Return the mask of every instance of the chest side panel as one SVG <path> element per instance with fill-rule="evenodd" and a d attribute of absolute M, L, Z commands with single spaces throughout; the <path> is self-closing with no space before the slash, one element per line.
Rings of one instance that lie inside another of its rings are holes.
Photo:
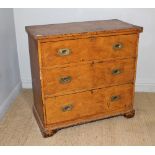
<path fill-rule="evenodd" d="M 39 116 L 39 117 L 43 124 L 44 122 L 44 113 L 43 109 L 42 92 L 41 86 L 40 73 L 39 57 L 38 50 L 38 46 L 37 41 L 36 41 L 32 38 L 29 36 L 29 45 L 30 61 L 31 68 L 32 82 L 33 93 L 34 101 L 34 106 Z"/>

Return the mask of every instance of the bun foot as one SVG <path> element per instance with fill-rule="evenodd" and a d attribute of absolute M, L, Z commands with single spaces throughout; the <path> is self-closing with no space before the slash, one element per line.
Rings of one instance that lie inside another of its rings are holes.
<path fill-rule="evenodd" d="M 44 138 L 53 136 L 53 135 L 57 133 L 57 130 L 51 130 L 53 131 L 48 131 L 42 132 L 42 134 Z"/>
<path fill-rule="evenodd" d="M 125 119 L 126 118 L 130 118 L 134 117 L 135 113 L 135 110 L 134 109 L 132 110 L 131 111 L 124 114 Z"/>

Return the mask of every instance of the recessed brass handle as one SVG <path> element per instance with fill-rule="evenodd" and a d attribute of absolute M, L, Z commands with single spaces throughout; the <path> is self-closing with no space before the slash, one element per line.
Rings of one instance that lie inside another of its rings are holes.
<path fill-rule="evenodd" d="M 64 112 L 69 111 L 71 111 L 73 109 L 73 105 L 72 104 L 68 104 L 68 105 L 63 106 L 61 110 Z"/>
<path fill-rule="evenodd" d="M 113 74 L 111 75 L 116 75 L 121 74 L 122 71 L 119 69 L 113 69 L 111 73 Z"/>
<path fill-rule="evenodd" d="M 113 46 L 114 51 L 115 50 L 118 50 L 123 48 L 123 44 L 121 43 L 115 43 Z"/>
<path fill-rule="evenodd" d="M 119 95 L 113 95 L 115 96 L 111 96 L 111 101 L 114 102 L 112 101 L 117 101 L 121 99 L 121 96 Z"/>
<path fill-rule="evenodd" d="M 71 54 L 71 50 L 67 48 L 62 48 L 64 49 L 59 49 L 58 51 L 58 55 L 61 56 L 67 56 Z"/>
<path fill-rule="evenodd" d="M 67 77 L 62 77 L 59 79 L 59 83 L 64 84 L 70 83 L 72 81 L 72 77 L 70 76 L 65 76 Z"/>

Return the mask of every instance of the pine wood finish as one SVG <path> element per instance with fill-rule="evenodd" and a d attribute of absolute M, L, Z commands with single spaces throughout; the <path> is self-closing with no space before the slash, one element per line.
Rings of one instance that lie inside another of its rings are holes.
<path fill-rule="evenodd" d="M 93 37 L 81 39 L 73 40 L 65 40 L 57 42 L 49 42 L 41 43 L 41 50 L 43 51 L 42 56 L 42 67 L 52 67 L 56 65 L 61 65 L 65 64 L 74 63 L 82 61 L 88 61 L 109 59 L 116 58 L 121 58 L 136 57 L 137 55 L 136 50 L 137 38 L 137 34 L 132 34 L 134 35 L 124 35 L 105 37 Z M 71 54 L 63 57 L 58 55 L 58 50 L 62 48 L 68 48 L 71 50 Z M 117 44 L 115 43 L 121 43 L 123 44 L 123 48 L 118 50 L 114 49 L 113 50 L 113 45 Z"/>
<path fill-rule="evenodd" d="M 70 94 L 76 92 L 88 90 L 90 90 L 94 88 L 100 88 L 104 87 L 133 82 L 134 78 L 135 66 L 135 59 L 125 59 L 121 60 L 114 60 L 102 62 L 91 63 L 81 64 L 82 65 L 77 64 L 67 67 L 60 67 L 56 69 L 46 69 L 42 70 L 42 74 L 43 88 L 45 96 L 54 96 L 66 94 Z M 73 79 L 69 82 L 64 84 L 60 83 L 60 79 L 69 76 Z M 115 74 L 114 71 L 116 71 L 118 70 L 121 72 Z"/>
<path fill-rule="evenodd" d="M 105 88 L 97 89 L 92 90 L 79 93 L 72 94 L 50 98 L 46 98 L 45 101 L 45 105 L 47 120 L 46 124 L 55 124 L 63 122 L 72 121 L 79 119 L 79 118 L 92 116 L 98 114 L 111 113 L 116 110 L 120 109 L 121 110 L 125 110 L 132 107 L 131 106 L 132 95 L 133 85 L 131 84 L 125 84 L 127 85 L 123 85 Z M 64 111 L 63 107 L 71 106 L 72 109 L 71 109 Z M 120 98 L 116 99 L 111 98 L 117 96 Z"/>
<path fill-rule="evenodd" d="M 115 20 L 79 22 L 61 24 L 57 24 L 34 26 L 27 26 L 26 28 L 29 38 L 29 46 L 31 65 L 32 80 L 34 96 L 34 106 L 33 111 L 39 126 L 44 137 L 53 136 L 59 129 L 75 125 L 80 124 L 118 115 L 123 115 L 128 118 L 133 117 L 135 112 L 133 108 L 134 90 L 134 86 L 136 74 L 136 68 L 138 45 L 139 34 L 143 29 L 141 27 L 126 23 L 122 21 L 114 19 Z"/>

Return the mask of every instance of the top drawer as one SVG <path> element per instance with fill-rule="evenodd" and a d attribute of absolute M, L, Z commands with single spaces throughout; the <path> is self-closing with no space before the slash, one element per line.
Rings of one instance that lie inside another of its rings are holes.
<path fill-rule="evenodd" d="M 45 67 L 50 67 L 56 65 L 60 65 L 72 63 L 76 63 L 80 61 L 99 60 L 108 59 L 123 58 L 136 57 L 137 53 L 137 48 L 138 34 L 133 34 L 129 35 L 124 35 L 105 37 L 98 37 L 82 39 L 68 40 L 64 40 L 56 42 L 49 42 L 41 43 L 41 52 L 42 66 Z"/>

